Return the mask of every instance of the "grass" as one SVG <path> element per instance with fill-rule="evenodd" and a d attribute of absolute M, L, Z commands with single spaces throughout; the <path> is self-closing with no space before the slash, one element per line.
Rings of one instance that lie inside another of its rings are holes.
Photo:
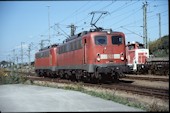
<path fill-rule="evenodd" d="M 163 107 L 164 106 L 160 106 L 156 103 L 159 103 L 157 101 L 153 101 L 149 106 L 147 110 L 150 112 L 154 111 L 155 112 L 165 112 L 169 111 L 169 108 Z"/>

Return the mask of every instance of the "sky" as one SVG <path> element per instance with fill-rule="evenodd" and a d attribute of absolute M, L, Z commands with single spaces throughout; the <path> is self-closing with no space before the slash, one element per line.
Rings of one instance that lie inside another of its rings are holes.
<path fill-rule="evenodd" d="M 61 43 L 70 35 L 70 30 L 69 25 L 73 24 L 76 26 L 76 30 L 75 34 L 84 31 L 88 31 L 93 28 L 90 24 L 92 18 L 91 11 L 107 11 L 108 13 L 103 15 L 96 24 L 97 26 L 102 27 L 106 29 L 110 29 L 110 28 L 114 31 L 119 31 L 124 33 L 126 38 L 126 43 L 129 41 L 137 41 L 143 43 L 143 9 L 142 7 L 145 2 L 147 2 L 147 31 L 148 41 L 153 41 L 159 38 L 159 19 L 158 12 L 161 16 L 161 36 L 169 35 L 169 21 L 168 4 L 168 0 L 109 0 L 104 1 L 100 0 L 91 1 L 85 0 L 80 1 L 0 1 L 0 61 L 6 60 L 7 61 L 12 61 L 16 63 L 21 63 L 21 43 L 22 45 L 24 62 L 28 62 L 29 54 L 29 44 L 30 46 L 30 51 L 31 61 L 34 61 L 34 56 L 36 52 L 40 49 L 41 40 L 45 40 L 43 44 L 48 47 L 49 43 L 48 41 L 50 38 L 50 44 Z M 101 15 L 95 14 L 94 21 Z"/>

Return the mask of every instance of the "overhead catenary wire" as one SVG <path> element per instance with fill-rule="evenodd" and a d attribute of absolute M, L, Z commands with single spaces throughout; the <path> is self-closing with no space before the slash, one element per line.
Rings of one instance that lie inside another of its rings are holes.
<path fill-rule="evenodd" d="M 108 26 L 110 27 L 114 25 L 119 24 L 124 21 L 128 18 L 135 14 L 136 13 L 142 9 L 140 8 L 138 9 L 134 12 L 131 13 L 127 16 L 121 19 L 114 23 L 113 23 L 110 25 Z"/>
<path fill-rule="evenodd" d="M 99 2 L 91 5 L 91 6 L 81 12 L 87 12 L 88 11 L 87 15 L 82 19 L 78 21 L 75 22 L 76 25 L 86 19 L 88 19 L 92 16 L 88 13 L 92 11 L 89 11 L 90 9 L 95 7 L 102 3 L 101 1 Z M 82 26 L 81 24 L 80 26 Z"/>
<path fill-rule="evenodd" d="M 155 18 L 156 16 L 156 14 L 154 14 L 152 15 L 147 17 L 149 22 L 150 21 L 153 19 L 157 19 Z M 120 28 L 121 26 L 125 27 L 126 26 L 127 27 L 128 25 L 128 28 L 130 24 L 130 26 L 134 23 L 133 22 L 123 25 L 120 26 L 116 28 L 113 28 L 113 30 Z M 142 17 L 138 19 L 135 21 L 140 22 L 140 20 L 144 19 Z M 162 11 L 161 14 L 167 12 L 167 9 L 166 11 Z M 140 25 L 139 27 L 141 27 Z M 162 14 L 162 16 L 163 16 L 163 15 Z"/>
<path fill-rule="evenodd" d="M 57 23 L 61 23 L 68 19 L 70 18 L 68 17 L 73 17 L 73 14 L 74 16 L 76 12 L 77 14 L 77 10 L 78 11 L 89 3 L 90 1 L 87 2 L 74 11 L 73 13 L 62 20 Z"/>
<path fill-rule="evenodd" d="M 108 4 L 105 6 L 97 10 L 97 11 L 100 11 L 105 9 L 111 6 L 116 2 L 116 0 L 115 1 L 112 0 L 111 3 Z M 84 24 L 86 24 L 87 22 L 84 23 L 83 24 L 79 25 L 79 28 L 78 29 L 81 30 L 81 29 L 84 29 L 91 26 L 84 26 Z M 84 20 L 87 19 L 87 18 L 90 19 L 90 18 L 87 17 L 90 17 L 90 14 L 88 13 L 88 15 L 84 18 L 83 19 L 77 22 L 76 22 L 77 25 L 79 23 Z M 97 5 L 99 5 L 97 4 Z M 95 5 L 96 6 L 96 5 Z M 106 14 L 107 15 L 107 14 Z M 90 22 L 89 23 L 90 23 Z M 83 26 L 84 26 L 84 27 Z"/>
<path fill-rule="evenodd" d="M 135 2 L 130 4 L 128 3 L 127 2 L 122 5 L 116 9 L 113 10 L 109 12 L 109 15 L 111 15 L 116 12 L 118 12 L 134 4 L 138 3 L 138 1 Z M 101 18 L 104 19 L 106 17 L 108 17 L 108 15 L 106 15 Z M 132 1 L 131 0 L 131 2 L 132 2 Z"/>

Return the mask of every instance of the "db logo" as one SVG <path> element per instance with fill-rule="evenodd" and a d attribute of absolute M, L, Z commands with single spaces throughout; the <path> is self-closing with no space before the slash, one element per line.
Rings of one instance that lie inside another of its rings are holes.
<path fill-rule="evenodd" d="M 112 56 L 112 54 L 108 54 L 108 59 L 114 58 Z"/>

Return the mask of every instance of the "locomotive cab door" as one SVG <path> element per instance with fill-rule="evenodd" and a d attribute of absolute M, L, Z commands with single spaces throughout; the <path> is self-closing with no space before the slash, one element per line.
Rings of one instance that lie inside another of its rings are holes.
<path fill-rule="evenodd" d="M 86 64 L 87 62 L 87 54 L 86 56 L 87 50 L 87 41 L 88 40 L 84 39 L 83 46 L 84 46 L 83 51 L 83 64 Z"/>
<path fill-rule="evenodd" d="M 52 58 L 53 54 L 52 56 L 53 52 L 52 49 L 50 49 L 49 54 L 49 62 L 50 66 L 52 66 L 52 62 L 53 56 Z"/>

